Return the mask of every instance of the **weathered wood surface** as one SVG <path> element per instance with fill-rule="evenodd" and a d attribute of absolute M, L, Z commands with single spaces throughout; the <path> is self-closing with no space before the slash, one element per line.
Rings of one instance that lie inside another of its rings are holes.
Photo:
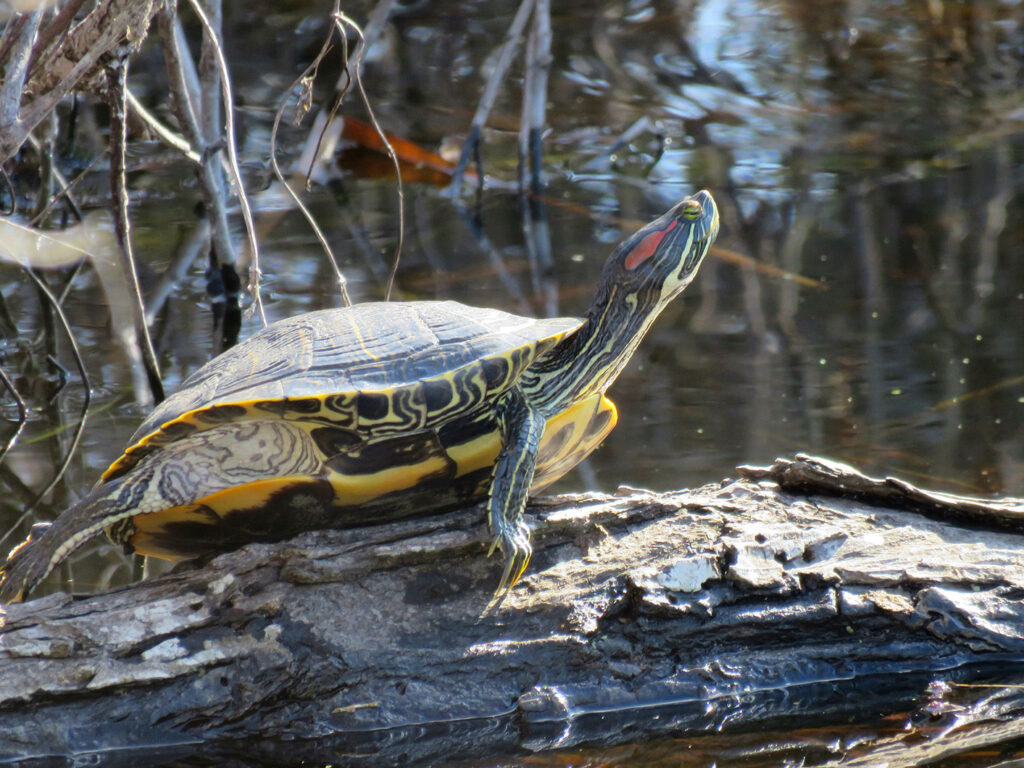
<path fill-rule="evenodd" d="M 103 61 L 109 56 L 126 55 L 137 50 L 146 37 L 151 18 L 166 5 L 152 0 L 104 0 L 94 4 L 79 22 L 74 22 L 74 15 L 84 3 L 64 3 L 64 12 L 45 20 L 32 42 L 31 68 L 26 68 L 27 79 L 23 82 L 22 97 L 15 104 L 13 120 L 0 125 L 0 162 L 5 162 L 16 153 L 32 130 L 56 109 L 57 105 L 73 91 L 104 91 Z"/>
<path fill-rule="evenodd" d="M 131 764 L 145 747 L 148 761 L 193 750 L 295 763 L 305 758 L 382 765 L 563 746 L 590 740 L 617 741 L 665 731 L 694 730 L 809 713 L 848 713 L 912 701 L 935 675 L 1024 657 L 1024 536 L 1010 529 L 1024 502 L 889 495 L 877 507 L 870 482 L 847 468 L 801 457 L 768 470 L 740 469 L 749 478 L 668 494 L 628 491 L 553 498 L 530 507 L 536 553 L 527 576 L 502 605 L 484 613 L 502 563 L 483 557 L 489 541 L 479 509 L 356 531 L 315 532 L 278 545 L 252 545 L 207 564 L 85 599 L 53 596 L 8 608 L 0 630 L 0 758 L 101 753 L 105 764 Z M 970 525 L 938 520 L 962 502 Z M 858 500 L 840 498 L 855 482 Z"/>

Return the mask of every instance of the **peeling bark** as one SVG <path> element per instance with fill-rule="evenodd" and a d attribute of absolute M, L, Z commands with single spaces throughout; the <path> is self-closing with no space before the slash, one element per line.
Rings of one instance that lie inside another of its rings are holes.
<path fill-rule="evenodd" d="M 586 741 L 620 741 L 667 732 L 694 731 L 804 714 L 847 715 L 913 700 L 934 676 L 1024 656 L 1024 536 L 1005 529 L 1021 503 L 929 495 L 930 517 L 894 507 L 896 499 L 850 468 L 800 456 L 799 461 L 843 475 L 842 484 L 791 485 L 779 471 L 742 469 L 749 478 L 673 493 L 585 494 L 542 499 L 527 510 L 537 552 L 525 579 L 499 607 L 485 611 L 502 563 L 483 557 L 490 540 L 479 509 L 358 530 L 314 532 L 277 545 L 251 545 L 206 564 L 82 600 L 60 595 L 9 607 L 0 630 L 0 758 L 104 752 L 106 763 L 129 762 L 144 747 L 150 756 L 202 749 L 204 754 L 242 754 L 290 763 L 319 758 L 378 765 L 567 746 Z M 970 510 L 968 528 L 934 518 L 945 504 Z M 841 497 L 857 476 L 857 500 Z"/>
<path fill-rule="evenodd" d="M 0 132 L 0 162 L 4 162 L 18 150 L 30 132 L 67 96 L 74 91 L 103 91 L 103 58 L 118 46 L 134 52 L 146 37 L 151 18 L 165 3 L 151 0 L 104 0 L 96 5 L 85 18 L 76 24 L 65 34 L 59 34 L 51 27 L 41 36 L 33 53 L 30 72 L 16 119 L 6 122 Z M 71 19 L 62 16 L 57 20 L 65 26 L 70 25 Z"/>

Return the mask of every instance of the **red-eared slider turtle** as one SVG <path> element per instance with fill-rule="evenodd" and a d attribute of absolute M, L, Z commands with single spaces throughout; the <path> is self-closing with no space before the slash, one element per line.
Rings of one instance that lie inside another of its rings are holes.
<path fill-rule="evenodd" d="M 142 424 L 125 451 L 88 495 L 17 548 L 1 570 L 0 602 L 20 600 L 76 547 L 102 530 L 128 550 L 177 560 L 222 551 L 253 541 L 280 540 L 309 529 L 353 526 L 456 507 L 487 497 L 490 527 L 506 561 L 498 592 L 508 590 L 520 578 L 531 556 L 529 532 L 521 517 L 528 496 L 561 477 L 599 444 L 616 422 L 615 407 L 604 395 L 659 312 L 689 284 L 716 236 L 720 220 L 712 196 L 706 190 L 684 200 L 624 241 L 608 259 L 591 306 L 583 319 L 535 319 L 448 302 L 373 303 L 309 313 L 273 324 L 200 368 Z"/>

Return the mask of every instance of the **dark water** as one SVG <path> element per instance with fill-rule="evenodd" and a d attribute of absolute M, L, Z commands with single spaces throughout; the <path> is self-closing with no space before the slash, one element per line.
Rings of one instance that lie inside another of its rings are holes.
<path fill-rule="evenodd" d="M 522 201 L 514 190 L 521 56 L 484 133 L 483 158 L 491 183 L 478 200 L 408 178 L 405 187 L 405 244 L 393 296 L 402 299 L 451 298 L 533 314 L 581 314 L 604 258 L 618 240 L 692 190 L 710 188 L 723 216 L 718 247 L 689 291 L 664 313 L 611 393 L 620 408 L 620 424 L 603 447 L 556 489 L 694 486 L 732 475 L 739 463 L 762 463 L 803 450 L 934 488 L 981 495 L 1024 495 L 1024 57 L 1023 8 L 1017 3 L 835 3 L 699 0 L 692 2 L 556 3 L 543 195 L 531 209 L 548 228 L 551 264 L 529 249 Z M 511 3 L 465 2 L 413 3 L 369 53 L 365 80 L 383 127 L 431 151 L 456 147 L 468 128 L 486 71 L 515 9 Z M 20 335 L 3 346 L 5 371 L 16 376 L 33 414 L 1 468 L 0 530 L 13 526 L 28 498 L 44 487 L 66 450 L 83 394 L 64 341 L 55 350 L 70 372 L 68 384 L 48 403 L 57 379 L 38 340 L 44 327 L 34 287 L 13 267 L 0 267 L 3 296 Z M 227 51 L 239 98 L 242 160 L 252 190 L 265 182 L 270 127 L 278 100 L 320 46 L 323 10 L 294 2 L 230 9 Z M 46 520 L 88 487 L 116 455 L 143 415 L 124 354 L 114 345 L 102 290 L 88 269 L 74 281 L 66 306 L 89 371 L 94 396 L 87 431 L 52 502 L 35 513 Z M 306 196 L 341 261 L 354 302 L 382 298 L 398 230 L 394 183 L 369 176 L 366 163 L 346 164 Z M 255 193 L 258 220 L 281 216 L 262 241 L 263 293 L 270 319 L 341 303 L 332 273 L 301 216 Z M 136 247 L 147 284 L 166 269 L 194 229 L 195 182 L 187 167 L 164 162 L 162 149 L 139 145 L 132 177 Z M 177 285 L 157 320 L 155 339 L 168 391 L 209 357 L 213 342 L 201 258 Z M 163 96 L 152 52 L 135 64 L 132 90 L 158 110 Z M 115 553 L 74 565 L 100 582 L 129 575 Z M 283 155 L 292 156 L 306 129 L 283 130 Z M 326 65 L 317 96 L 326 97 L 338 64 Z M 647 122 L 621 147 L 616 141 L 641 119 Z M 364 115 L 352 93 L 345 110 Z M 85 133 L 78 152 L 96 151 Z M 85 182 L 102 189 L 103 172 Z M 248 317 L 243 337 L 259 327 Z"/>

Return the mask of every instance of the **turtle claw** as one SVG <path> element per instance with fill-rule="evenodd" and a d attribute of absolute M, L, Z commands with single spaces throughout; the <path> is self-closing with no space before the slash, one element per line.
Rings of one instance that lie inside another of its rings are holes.
<path fill-rule="evenodd" d="M 12 550 L 6 562 L 0 568 L 0 605 L 22 602 L 27 595 L 50 571 L 49 564 L 37 542 L 41 535 L 50 527 L 50 523 L 38 523 L 32 526 L 30 536 Z"/>
<path fill-rule="evenodd" d="M 488 554 L 492 554 L 496 547 L 500 547 L 505 557 L 506 563 L 500 582 L 494 594 L 494 601 L 504 598 L 521 578 L 529 563 L 532 555 L 532 547 L 530 543 L 530 534 L 528 526 L 520 522 L 517 526 L 501 530 L 493 541 Z"/>

